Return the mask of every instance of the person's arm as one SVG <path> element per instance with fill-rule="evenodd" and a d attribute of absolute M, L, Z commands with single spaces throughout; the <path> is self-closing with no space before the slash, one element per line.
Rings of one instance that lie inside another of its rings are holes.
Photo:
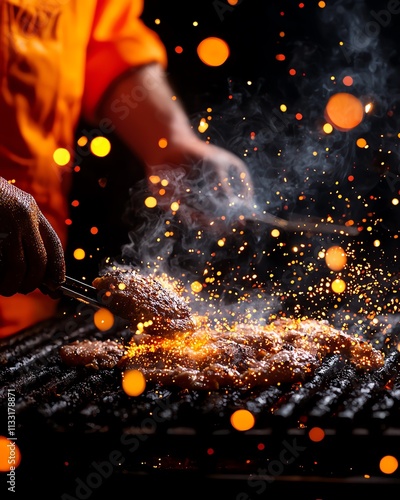
<path fill-rule="evenodd" d="M 0 177 L 0 295 L 9 296 L 18 293 L 26 294 L 44 285 L 50 290 L 55 290 L 65 279 L 65 263 L 62 245 L 56 233 L 42 213 L 33 197 Z"/>
<path fill-rule="evenodd" d="M 253 189 L 251 177 L 246 165 L 238 156 L 222 148 L 205 142 L 195 134 L 185 111 L 181 104 L 173 98 L 174 94 L 161 66 L 157 64 L 151 64 L 126 73 L 112 85 L 99 107 L 97 115 L 99 119 L 107 117 L 112 120 L 116 132 L 131 149 L 145 164 L 148 175 L 162 173 L 174 184 L 174 170 L 181 171 L 186 178 L 182 186 L 183 191 L 192 190 L 191 197 L 210 197 L 213 206 L 209 206 L 210 212 L 208 216 L 215 215 L 215 202 L 221 203 L 221 211 L 226 210 L 228 203 L 241 203 L 248 206 L 252 204 Z M 176 197 L 184 194 L 174 185 L 173 192 Z M 207 204 L 201 203 L 199 208 L 207 212 Z M 164 139 L 164 144 L 159 143 Z"/>

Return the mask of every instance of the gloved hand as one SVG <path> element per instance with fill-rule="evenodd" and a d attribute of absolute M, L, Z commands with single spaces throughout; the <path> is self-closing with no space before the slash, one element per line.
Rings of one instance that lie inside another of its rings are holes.
<path fill-rule="evenodd" d="M 16 293 L 26 294 L 44 285 L 51 290 L 55 290 L 65 279 L 65 261 L 62 245 L 56 233 L 39 208 L 33 197 L 0 177 L 0 295 L 10 296 Z"/>

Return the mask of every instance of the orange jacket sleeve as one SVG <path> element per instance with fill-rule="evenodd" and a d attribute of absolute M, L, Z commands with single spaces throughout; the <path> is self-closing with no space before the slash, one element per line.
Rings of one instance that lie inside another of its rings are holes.
<path fill-rule="evenodd" d="M 98 0 L 87 51 L 87 59 L 85 75 L 85 87 L 82 105 L 83 115 L 90 120 L 94 120 L 96 107 L 107 88 L 117 77 L 130 68 L 157 61 L 165 67 L 167 66 L 167 57 L 165 48 L 158 35 L 144 24 L 140 17 L 143 11 L 143 0 L 130 0 L 114 2 L 105 0 Z"/>

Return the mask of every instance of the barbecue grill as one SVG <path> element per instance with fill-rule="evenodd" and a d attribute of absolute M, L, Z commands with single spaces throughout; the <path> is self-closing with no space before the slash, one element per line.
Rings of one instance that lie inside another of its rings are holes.
<path fill-rule="evenodd" d="M 108 338 L 127 339 L 131 334 L 124 324 L 116 322 L 110 332 L 99 332 L 94 325 L 92 306 L 67 302 L 59 316 L 0 343 L 1 414 L 0 434 L 7 435 L 7 390 L 12 387 L 16 400 L 16 435 L 22 458 L 16 477 L 17 489 L 48 493 L 50 498 L 106 498 L 115 493 L 144 491 L 147 497 L 156 498 L 167 494 L 179 499 L 198 494 L 208 498 L 245 499 L 269 498 L 273 495 L 294 493 L 301 498 L 335 498 L 340 495 L 368 492 L 385 493 L 400 483 L 400 471 L 389 474 L 380 471 L 380 460 L 385 456 L 398 454 L 400 443 L 400 354 L 394 347 L 398 328 L 394 317 L 379 347 L 386 352 L 386 363 L 381 369 L 358 376 L 352 366 L 335 356 L 328 357 L 310 381 L 300 384 L 275 386 L 253 390 L 193 391 L 153 386 L 137 397 L 129 397 L 121 388 L 120 370 L 96 370 L 63 366 L 58 355 L 60 346 L 75 340 Z M 238 408 L 248 408 L 256 418 L 256 424 L 250 431 L 236 431 L 230 423 L 230 415 Z M 309 437 L 312 428 L 322 428 L 325 436 L 318 442 Z M 1 489 L 6 490 L 6 477 L 3 473 Z"/>

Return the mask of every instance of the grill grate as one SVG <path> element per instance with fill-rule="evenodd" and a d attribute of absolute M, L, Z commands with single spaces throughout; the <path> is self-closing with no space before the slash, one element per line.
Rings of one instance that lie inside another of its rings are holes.
<path fill-rule="evenodd" d="M 5 434 L 7 389 L 13 388 L 16 396 L 17 434 L 22 447 L 25 442 L 25 458 L 36 464 L 37 456 L 28 457 L 36 439 L 44 454 L 54 457 L 53 474 L 60 476 L 59 490 L 71 493 L 79 470 L 90 470 L 94 461 L 102 462 L 112 450 L 122 450 L 125 454 L 123 465 L 114 472 L 121 485 L 128 480 L 139 482 L 157 475 L 165 484 L 178 474 L 184 474 L 185 479 L 201 474 L 204 485 L 208 482 L 214 487 L 222 479 L 236 492 L 249 491 L 254 494 L 249 477 L 257 477 L 273 492 L 298 483 L 327 497 L 336 490 L 331 482 L 361 487 L 366 474 L 378 488 L 400 481 L 398 472 L 386 478 L 377 465 L 384 454 L 396 454 L 400 443 L 400 354 L 397 350 L 387 353 L 385 366 L 375 372 L 358 375 L 353 367 L 336 356 L 327 358 L 311 380 L 302 384 L 275 386 L 256 390 L 190 391 L 152 386 L 138 398 L 130 398 L 122 391 L 120 370 L 93 371 L 62 365 L 58 354 L 60 346 L 78 339 L 101 338 L 103 334 L 95 329 L 89 315 L 83 310 L 81 315 L 64 316 L 40 325 L 0 344 L 0 434 Z M 230 424 L 230 415 L 237 408 L 248 408 L 256 417 L 256 426 L 245 434 L 234 431 Z M 311 443 L 307 433 L 312 426 L 320 426 L 325 432 L 323 443 Z M 282 465 L 278 460 L 286 446 L 289 450 L 297 446 L 301 452 L 292 461 Z M 117 324 L 107 338 L 123 339 L 130 333 Z"/>
<path fill-rule="evenodd" d="M 17 396 L 16 408 L 19 418 L 23 421 L 25 413 L 35 412 L 59 429 L 69 428 L 71 420 L 79 415 L 83 430 L 97 426 L 104 428 L 111 414 L 116 415 L 121 425 L 129 425 L 131 420 L 142 419 L 161 398 L 169 401 L 169 421 L 193 427 L 197 419 L 202 428 L 207 421 L 218 427 L 229 424 L 229 416 L 235 408 L 246 407 L 256 415 L 259 426 L 296 426 L 300 417 L 311 418 L 322 425 L 334 426 L 336 421 L 352 421 L 354 425 L 368 425 L 372 419 L 390 425 L 396 423 L 399 415 L 400 383 L 400 355 L 397 350 L 387 354 L 385 366 L 376 371 L 359 376 L 354 368 L 336 356 L 327 358 L 311 380 L 306 383 L 248 390 L 228 390 L 221 392 L 191 392 L 154 386 L 135 399 L 134 409 L 131 399 L 122 392 L 120 381 L 121 375 L 118 369 L 95 372 L 81 368 L 67 367 L 62 364 L 59 357 L 59 346 L 74 340 L 88 338 L 101 338 L 101 334 L 87 318 L 74 318 L 75 329 L 65 334 L 71 319 L 67 318 L 40 325 L 13 338 L 10 345 L 4 342 L 0 345 L 0 399 L 5 400 L 8 388 L 12 386 Z M 121 339 L 130 334 L 125 330 L 119 330 L 117 325 L 114 332 L 107 333 L 107 337 Z"/>

